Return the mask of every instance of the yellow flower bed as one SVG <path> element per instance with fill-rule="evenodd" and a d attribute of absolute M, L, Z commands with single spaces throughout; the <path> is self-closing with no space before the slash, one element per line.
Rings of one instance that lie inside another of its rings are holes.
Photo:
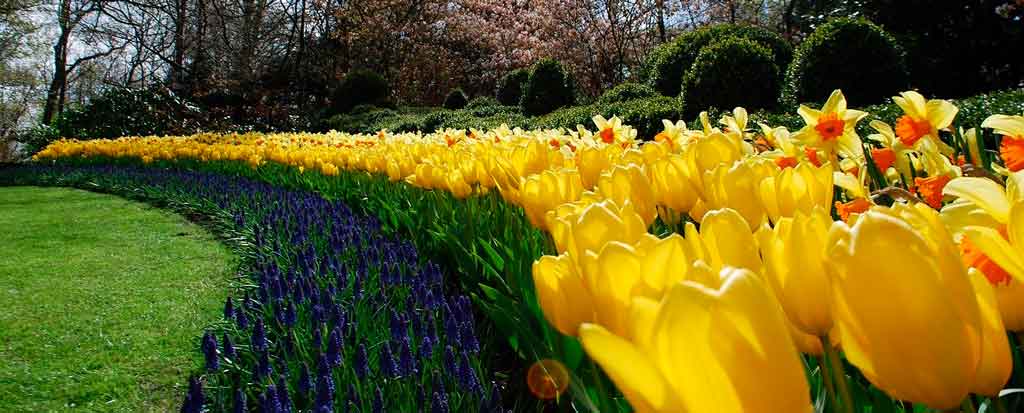
<path fill-rule="evenodd" d="M 562 334 L 579 337 L 588 355 L 601 365 L 638 412 L 772 411 L 811 412 L 810 393 L 798 353 L 834 355 L 838 350 L 875 385 L 895 398 L 943 409 L 956 408 L 970 392 L 993 397 L 1005 386 L 1013 366 L 1006 332 L 1024 332 L 1024 149 L 1024 116 L 993 115 L 982 125 L 1002 135 L 1001 164 L 983 172 L 977 132 L 951 129 L 958 109 L 946 100 L 928 100 L 914 91 L 893 98 L 905 112 L 894 127 L 874 120 L 870 125 L 877 133 L 861 138 L 855 129 L 866 113 L 847 108 L 842 92 L 836 91 L 821 109 L 798 108 L 807 126 L 797 131 L 749 123 L 741 107 L 715 125 L 703 114 L 698 128 L 668 121 L 652 142 L 637 141 L 635 130 L 615 119 L 594 118 L 598 130 L 449 130 L 426 134 L 205 134 L 175 138 L 131 137 L 113 140 L 57 141 L 36 156 L 36 160 L 97 156 L 157 160 L 242 161 L 254 167 L 270 162 L 335 176 L 343 171 L 383 174 L 421 188 L 445 190 L 460 198 L 495 190 L 509 203 L 521 206 L 532 224 L 552 235 L 558 254 L 537 259 L 532 270 L 538 297 L 547 320 Z M 649 234 L 648 228 L 658 219 L 681 232 L 662 238 Z M 882 195 L 897 199 L 892 206 L 875 205 Z M 836 383 L 841 404 L 849 403 L 840 383 Z"/>

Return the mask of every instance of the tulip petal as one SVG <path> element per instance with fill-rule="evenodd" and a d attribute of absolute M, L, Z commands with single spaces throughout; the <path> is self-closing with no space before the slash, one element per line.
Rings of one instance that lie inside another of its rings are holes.
<path fill-rule="evenodd" d="M 671 401 L 672 396 L 666 382 L 650 359 L 639 349 L 629 342 L 611 333 L 602 327 L 594 324 L 585 324 L 580 327 L 580 338 L 583 346 L 589 356 L 602 367 L 637 412 L 661 412 L 679 406 Z"/>
<path fill-rule="evenodd" d="M 1005 328 L 999 312 L 995 291 L 983 274 L 973 268 L 969 276 L 977 297 L 982 317 L 982 347 L 981 358 L 971 392 L 987 396 L 997 396 L 1009 379 L 1013 367 L 1013 363 Z"/>

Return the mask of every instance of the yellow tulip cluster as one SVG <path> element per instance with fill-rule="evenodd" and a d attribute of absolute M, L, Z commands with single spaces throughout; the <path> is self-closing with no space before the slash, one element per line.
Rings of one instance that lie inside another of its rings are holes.
<path fill-rule="evenodd" d="M 841 352 L 870 382 L 895 398 L 943 409 L 957 406 L 970 393 L 993 396 L 1006 384 L 1013 366 L 1006 334 L 1024 329 L 1024 116 L 993 115 L 982 125 L 1004 136 L 1000 152 L 1003 162 L 989 177 L 965 176 L 966 164 L 980 165 L 976 131 L 951 131 L 957 108 L 945 100 L 928 100 L 914 91 L 892 98 L 905 112 L 894 127 L 874 120 L 868 147 L 855 130 L 867 113 L 849 109 L 841 92 L 836 90 L 820 110 L 801 106 L 798 112 L 807 125 L 798 131 L 765 125 L 749 128 L 746 110 L 738 108 L 715 125 L 703 113 L 699 130 L 668 121 L 652 142 L 636 141 L 636 131 L 615 118 L 594 117 L 596 132 L 580 126 L 575 130 L 445 130 L 427 134 L 210 134 L 172 138 L 138 137 L 93 141 L 60 140 L 38 154 L 37 159 L 105 156 L 157 160 L 239 161 L 257 167 L 269 161 L 331 176 L 349 170 L 378 174 L 422 188 L 445 190 L 460 198 L 491 191 L 523 209 L 531 224 L 551 234 L 557 254 L 539 258 L 532 266 L 536 292 L 546 319 L 561 333 L 576 337 L 639 412 L 722 411 L 811 411 L 810 393 L 799 355 Z M 868 180 L 872 169 L 903 194 L 892 207 L 874 204 L 879 184 Z M 658 219 L 682 233 L 658 238 L 647 231 Z M 961 140 L 962 156 L 941 138 L 943 134 Z"/>

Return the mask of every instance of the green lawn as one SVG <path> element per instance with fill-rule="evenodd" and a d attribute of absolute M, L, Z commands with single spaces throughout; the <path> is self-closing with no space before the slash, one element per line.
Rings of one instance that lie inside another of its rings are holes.
<path fill-rule="evenodd" d="M 0 187 L 0 412 L 96 411 L 101 412 L 178 411 L 188 374 L 201 366 L 198 342 L 204 327 L 217 320 L 235 263 L 230 251 L 203 229 L 175 214 L 112 196 L 71 189 L 24 187 Z"/>

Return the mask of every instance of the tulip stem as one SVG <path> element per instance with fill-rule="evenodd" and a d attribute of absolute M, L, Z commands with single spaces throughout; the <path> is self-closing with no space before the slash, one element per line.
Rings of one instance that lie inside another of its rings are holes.
<path fill-rule="evenodd" d="M 832 374 L 834 374 L 835 384 L 841 400 L 842 411 L 845 413 L 852 413 L 855 411 L 854 402 L 850 393 L 842 362 L 838 354 L 832 345 L 828 337 L 821 337 L 825 358 L 829 361 Z"/>
<path fill-rule="evenodd" d="M 977 410 L 974 404 L 970 395 L 969 395 L 962 401 L 961 409 L 963 413 L 977 413 Z"/>
<path fill-rule="evenodd" d="M 998 395 L 991 398 L 991 403 L 994 407 L 996 413 L 1007 413 L 1006 407 L 1005 407 L 1004 403 Z"/>
<path fill-rule="evenodd" d="M 838 405 L 835 390 L 830 372 L 828 366 L 827 359 L 824 354 L 817 357 L 819 367 L 827 393 L 828 402 Z"/>

